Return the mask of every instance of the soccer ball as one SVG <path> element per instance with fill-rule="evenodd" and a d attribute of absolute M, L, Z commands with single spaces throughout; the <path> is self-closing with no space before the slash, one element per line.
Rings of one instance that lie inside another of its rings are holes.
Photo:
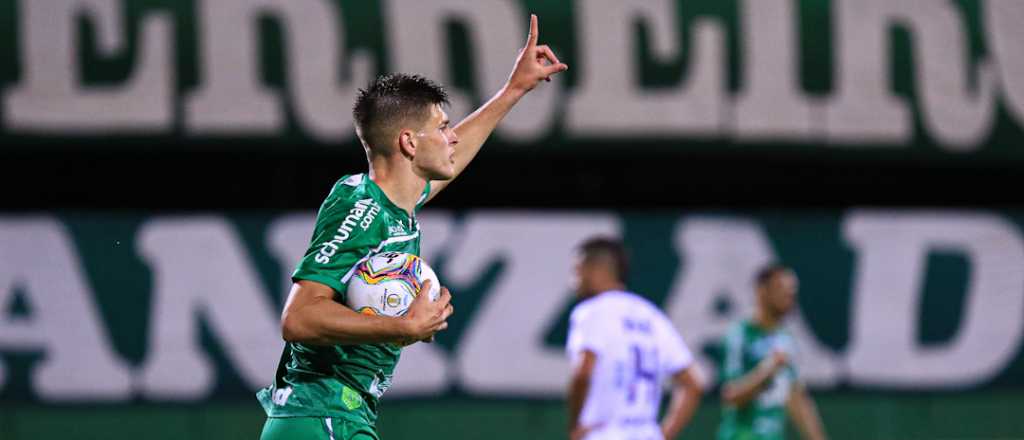
<path fill-rule="evenodd" d="M 440 285 L 435 273 L 420 257 L 408 253 L 396 252 L 386 252 L 371 256 L 356 267 L 347 287 L 347 306 L 361 314 L 391 316 L 404 316 L 424 281 L 431 280 L 429 299 L 435 300 L 439 297 Z"/>

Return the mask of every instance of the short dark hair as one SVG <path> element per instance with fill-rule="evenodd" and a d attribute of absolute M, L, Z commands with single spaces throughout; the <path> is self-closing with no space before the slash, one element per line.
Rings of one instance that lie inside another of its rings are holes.
<path fill-rule="evenodd" d="M 597 236 L 588 239 L 578 246 L 578 250 L 585 260 L 594 257 L 607 257 L 612 259 L 616 277 L 621 282 L 625 282 L 629 271 L 629 257 L 625 246 L 621 240 L 615 238 L 604 236 Z"/>
<path fill-rule="evenodd" d="M 372 150 L 382 148 L 391 141 L 390 137 L 394 135 L 393 131 L 401 124 L 411 121 L 424 120 L 429 116 L 429 107 L 434 104 L 449 104 L 448 95 L 442 86 L 420 75 L 394 73 L 380 76 L 373 81 L 365 88 L 359 90 L 353 109 L 353 119 L 360 137 Z"/>
<path fill-rule="evenodd" d="M 776 262 L 772 262 L 762 267 L 757 273 L 755 277 L 755 287 L 759 287 L 767 285 L 773 277 L 777 274 L 792 270 L 791 268 L 783 264 Z"/>

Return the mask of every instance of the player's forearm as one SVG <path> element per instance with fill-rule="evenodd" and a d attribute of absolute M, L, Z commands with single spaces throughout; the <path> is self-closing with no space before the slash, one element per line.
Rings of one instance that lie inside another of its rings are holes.
<path fill-rule="evenodd" d="M 512 108 L 525 94 L 525 90 L 517 90 L 507 84 L 487 102 L 460 122 L 454 129 L 460 141 L 455 150 L 455 173 L 457 177 L 472 160 L 480 150 L 482 146 L 496 127 Z"/>
<path fill-rule="evenodd" d="M 671 439 L 677 436 L 689 422 L 699 404 L 702 395 L 702 391 L 693 387 L 674 386 L 671 402 L 669 407 L 661 423 L 662 432 L 666 440 Z"/>
<path fill-rule="evenodd" d="M 790 415 L 794 423 L 798 428 L 805 439 L 810 440 L 827 440 L 814 401 L 806 394 L 806 390 L 802 389 L 791 396 L 789 404 Z"/>
<path fill-rule="evenodd" d="M 409 324 L 403 318 L 363 315 L 331 300 L 322 299 L 295 310 L 286 311 L 282 319 L 282 335 L 287 342 L 298 342 L 316 345 L 352 344 L 399 342 L 407 341 L 413 337 Z"/>
<path fill-rule="evenodd" d="M 722 397 L 727 403 L 739 407 L 744 406 L 756 397 L 766 383 L 772 376 L 776 372 L 778 367 L 767 363 L 763 363 L 748 374 L 727 383 L 723 386 Z"/>
<path fill-rule="evenodd" d="M 579 419 L 586 396 L 589 391 L 590 383 L 589 375 L 575 374 L 571 380 L 567 397 L 568 413 L 568 427 L 570 434 L 579 424 Z"/>

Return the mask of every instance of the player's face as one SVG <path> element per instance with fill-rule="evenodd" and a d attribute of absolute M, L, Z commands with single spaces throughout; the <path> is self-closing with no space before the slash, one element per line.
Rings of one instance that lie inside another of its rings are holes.
<path fill-rule="evenodd" d="M 793 272 L 788 270 L 778 273 L 769 280 L 765 290 L 765 296 L 766 306 L 777 316 L 783 316 L 789 312 L 795 305 L 798 288 L 798 280 Z"/>
<path fill-rule="evenodd" d="M 576 255 L 574 264 L 572 277 L 570 281 L 571 287 L 576 293 L 577 297 L 584 297 L 592 293 L 594 283 L 593 279 L 596 273 L 595 265 L 593 261 L 589 261 L 582 255 Z"/>
<path fill-rule="evenodd" d="M 413 159 L 413 165 L 420 175 L 429 180 L 448 180 L 453 178 L 455 174 L 454 163 L 455 146 L 458 142 L 458 138 L 450 126 L 450 122 L 447 115 L 442 109 L 440 105 L 435 104 L 430 107 L 430 115 L 424 126 L 415 134 L 416 148 L 416 153 Z"/>

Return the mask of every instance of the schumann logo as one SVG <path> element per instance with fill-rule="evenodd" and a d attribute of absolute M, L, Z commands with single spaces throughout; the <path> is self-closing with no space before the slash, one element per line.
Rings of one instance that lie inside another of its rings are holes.
<path fill-rule="evenodd" d="M 328 264 L 339 248 L 351 235 L 352 231 L 357 225 L 365 231 L 373 222 L 380 209 L 379 205 L 370 198 L 366 198 L 358 201 L 345 218 L 333 237 L 320 245 L 320 250 L 315 258 L 316 263 Z"/>

